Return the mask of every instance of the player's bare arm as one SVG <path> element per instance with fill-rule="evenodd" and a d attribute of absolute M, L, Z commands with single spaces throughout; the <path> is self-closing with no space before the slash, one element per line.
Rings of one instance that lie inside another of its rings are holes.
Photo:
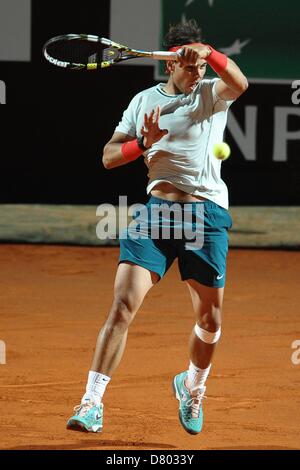
<path fill-rule="evenodd" d="M 109 142 L 105 145 L 103 153 L 102 162 L 106 169 L 112 169 L 124 165 L 128 163 L 125 159 L 121 151 L 122 144 L 134 140 L 132 136 L 119 132 L 115 132 Z"/>
<path fill-rule="evenodd" d="M 220 74 L 221 79 L 216 85 L 216 92 L 218 96 L 222 99 L 227 100 L 232 100 L 237 99 L 240 95 L 246 91 L 248 87 L 248 83 L 247 79 L 234 61 L 229 58 L 227 64 L 225 71 Z"/>
<path fill-rule="evenodd" d="M 221 99 L 228 100 L 232 100 L 237 99 L 240 95 L 246 91 L 248 87 L 248 83 L 247 79 L 235 62 L 231 59 L 227 57 L 227 64 L 225 70 L 218 74 L 221 79 L 216 86 L 216 92 Z M 183 49 L 185 53 L 179 60 L 181 66 L 186 65 L 188 61 L 196 63 L 198 59 L 207 60 L 211 54 L 211 50 L 210 46 L 204 44 L 200 44 L 196 46 L 186 47 Z"/>

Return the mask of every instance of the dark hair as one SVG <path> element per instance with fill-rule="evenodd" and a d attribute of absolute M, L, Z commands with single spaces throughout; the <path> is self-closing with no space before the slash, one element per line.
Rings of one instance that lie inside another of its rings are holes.
<path fill-rule="evenodd" d="M 163 46 L 167 49 L 176 46 L 180 46 L 185 44 L 189 44 L 197 42 L 201 42 L 202 38 L 202 32 L 200 27 L 197 23 L 195 19 L 189 19 L 191 20 L 183 21 L 174 25 L 170 25 L 168 33 L 166 34 L 163 42 Z"/>

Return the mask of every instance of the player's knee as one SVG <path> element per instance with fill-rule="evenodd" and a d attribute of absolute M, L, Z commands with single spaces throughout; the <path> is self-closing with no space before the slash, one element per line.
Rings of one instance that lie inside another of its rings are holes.
<path fill-rule="evenodd" d="M 129 303 L 126 299 L 119 298 L 115 298 L 113 304 L 108 320 L 108 327 L 113 329 L 117 329 L 122 331 L 126 331 L 133 319 L 135 313 Z"/>
<path fill-rule="evenodd" d="M 207 331 L 214 332 L 218 331 L 221 327 L 222 319 L 222 313 L 221 308 L 213 305 L 201 316 L 200 323 L 200 327 Z"/>

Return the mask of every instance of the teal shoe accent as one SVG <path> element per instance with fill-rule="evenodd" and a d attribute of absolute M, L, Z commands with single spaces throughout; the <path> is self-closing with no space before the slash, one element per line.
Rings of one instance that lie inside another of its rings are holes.
<path fill-rule="evenodd" d="M 104 406 L 101 402 L 100 406 L 96 406 L 93 402 L 88 402 L 75 407 L 74 410 L 77 413 L 69 419 L 67 423 L 67 429 L 86 432 L 101 432 L 103 427 L 103 414 Z"/>
<path fill-rule="evenodd" d="M 202 400 L 204 397 L 205 387 L 197 390 L 195 395 L 191 395 L 184 383 L 187 376 L 187 372 L 186 371 L 175 376 L 173 382 L 173 389 L 176 397 L 179 402 L 179 416 L 180 422 L 184 429 L 189 433 L 194 435 L 200 433 L 202 429 L 203 423 L 203 419 Z"/>

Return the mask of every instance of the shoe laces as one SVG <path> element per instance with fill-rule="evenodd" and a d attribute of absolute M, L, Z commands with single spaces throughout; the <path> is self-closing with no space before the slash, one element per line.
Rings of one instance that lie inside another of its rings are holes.
<path fill-rule="evenodd" d="M 90 401 L 91 402 L 83 403 L 74 407 L 74 411 L 78 414 L 78 416 L 82 417 L 86 415 L 95 405 L 94 403 Z"/>
<path fill-rule="evenodd" d="M 198 389 L 196 394 L 195 395 L 191 395 L 190 399 L 186 401 L 185 406 L 188 408 L 186 408 L 188 417 L 193 418 L 199 418 L 202 400 L 208 398 L 204 395 L 205 391 L 205 387 L 204 389 Z"/>

